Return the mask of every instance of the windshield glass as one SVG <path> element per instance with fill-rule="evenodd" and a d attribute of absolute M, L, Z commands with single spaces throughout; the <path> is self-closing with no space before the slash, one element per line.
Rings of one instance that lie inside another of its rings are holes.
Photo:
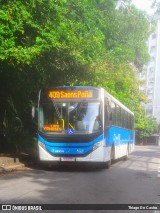
<path fill-rule="evenodd" d="M 39 129 L 44 132 L 56 133 L 73 134 L 84 134 L 93 133 L 98 131 L 101 130 L 102 126 L 101 119 L 101 114 L 100 103 L 98 102 L 87 102 L 82 102 L 60 103 L 58 103 L 54 102 L 46 104 L 41 105 L 39 112 L 40 113 L 39 118 Z"/>

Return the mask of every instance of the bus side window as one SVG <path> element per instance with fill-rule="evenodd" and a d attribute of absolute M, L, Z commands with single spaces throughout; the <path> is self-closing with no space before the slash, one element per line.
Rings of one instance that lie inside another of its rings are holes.
<path fill-rule="evenodd" d="M 129 129 L 131 129 L 131 114 L 129 114 Z"/>
<path fill-rule="evenodd" d="M 131 114 L 131 128 L 133 131 L 134 127 L 134 118 Z"/>
<path fill-rule="evenodd" d="M 121 126 L 121 109 L 117 104 L 116 109 L 116 124 L 117 126 Z"/>
<path fill-rule="evenodd" d="M 130 116 L 128 112 L 127 114 L 127 118 L 126 122 L 127 126 L 127 129 L 130 129 Z"/>
<path fill-rule="evenodd" d="M 116 124 L 116 106 L 114 102 L 111 102 L 111 112 L 110 116 L 111 124 L 114 125 Z"/>
<path fill-rule="evenodd" d="M 124 116 L 125 111 L 121 108 L 121 123 L 123 129 L 125 127 Z"/>
<path fill-rule="evenodd" d="M 127 123 L 127 112 L 125 110 L 123 115 L 124 117 L 123 122 L 124 120 L 124 128 L 127 128 L 126 121 Z"/>
<path fill-rule="evenodd" d="M 105 121 L 104 119 L 105 125 L 105 126 L 109 126 L 109 119 L 110 115 L 109 114 L 110 110 L 110 106 L 108 98 L 105 97 L 105 102 L 104 106 L 105 110 L 104 109 L 105 117 Z"/>
<path fill-rule="evenodd" d="M 134 120 L 132 115 L 130 113 L 130 129 L 133 130 L 134 128 Z"/>

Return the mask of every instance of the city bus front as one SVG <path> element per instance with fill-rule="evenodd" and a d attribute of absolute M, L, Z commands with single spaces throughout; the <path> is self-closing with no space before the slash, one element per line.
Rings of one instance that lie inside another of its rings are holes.
<path fill-rule="evenodd" d="M 60 87 L 47 90 L 42 90 L 39 95 L 38 126 L 38 134 L 39 156 L 41 161 L 74 161 L 95 162 L 99 162 L 103 161 L 103 143 L 104 139 L 103 132 L 103 107 L 102 94 L 101 90 L 93 87 Z"/>

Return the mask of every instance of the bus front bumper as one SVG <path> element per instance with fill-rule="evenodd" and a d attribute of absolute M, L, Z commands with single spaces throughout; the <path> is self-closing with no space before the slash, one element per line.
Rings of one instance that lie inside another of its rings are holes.
<path fill-rule="evenodd" d="M 83 162 L 105 162 L 110 160 L 110 154 L 111 148 L 109 147 L 105 147 L 102 145 L 91 152 L 86 156 L 82 157 L 76 156 L 74 154 L 73 158 L 71 155 L 69 156 L 62 155 L 59 157 L 54 156 L 49 153 L 49 152 L 39 145 L 39 155 L 40 161 L 58 162 L 62 161 L 66 161 Z"/>

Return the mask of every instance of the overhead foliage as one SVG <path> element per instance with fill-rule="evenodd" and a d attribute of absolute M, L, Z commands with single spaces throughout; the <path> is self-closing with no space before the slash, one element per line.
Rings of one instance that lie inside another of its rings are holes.
<path fill-rule="evenodd" d="M 136 122 L 139 123 L 141 115 L 144 117 L 140 103 L 143 99 L 144 95 L 139 92 L 139 81 L 135 70 L 141 69 L 143 64 L 149 59 L 147 52 L 146 41 L 149 34 L 149 24 L 147 20 L 146 14 L 137 10 L 134 6 L 130 6 L 128 1 L 128 7 L 116 9 L 117 1 L 113 0 L 91 0 L 85 0 L 81 1 L 73 0 L 30 0 L 26 1 L 16 0 L 0 0 L 0 22 L 1 26 L 0 31 L 0 103 L 1 107 L 0 114 L 0 130 L 3 135 L 5 129 L 10 139 L 14 134 L 19 136 L 19 132 L 31 132 L 32 126 L 30 111 L 32 103 L 37 101 L 38 92 L 40 88 L 50 86 L 63 85 L 67 83 L 71 85 L 91 85 L 103 87 L 134 111 L 137 117 Z M 15 128 L 11 127 L 15 124 Z"/>
<path fill-rule="evenodd" d="M 43 0 L 30 0 L 25 2 L 14 0 L 5 1 L 1 0 L 1 8 L 0 15 L 1 25 L 0 38 L 2 42 L 0 56 L 2 60 L 9 58 L 15 60 L 20 63 L 24 63 L 31 64 L 35 58 L 47 51 L 47 52 L 54 48 L 57 50 L 66 50 L 80 62 L 84 62 L 91 59 L 99 53 L 102 47 L 102 43 L 104 36 L 100 29 L 101 23 L 101 18 L 99 12 L 95 6 L 95 1 L 92 2 L 88 1 L 78 1 L 74 0 L 70 1 L 60 0 L 62 1 L 51 0 L 47 1 Z"/>

